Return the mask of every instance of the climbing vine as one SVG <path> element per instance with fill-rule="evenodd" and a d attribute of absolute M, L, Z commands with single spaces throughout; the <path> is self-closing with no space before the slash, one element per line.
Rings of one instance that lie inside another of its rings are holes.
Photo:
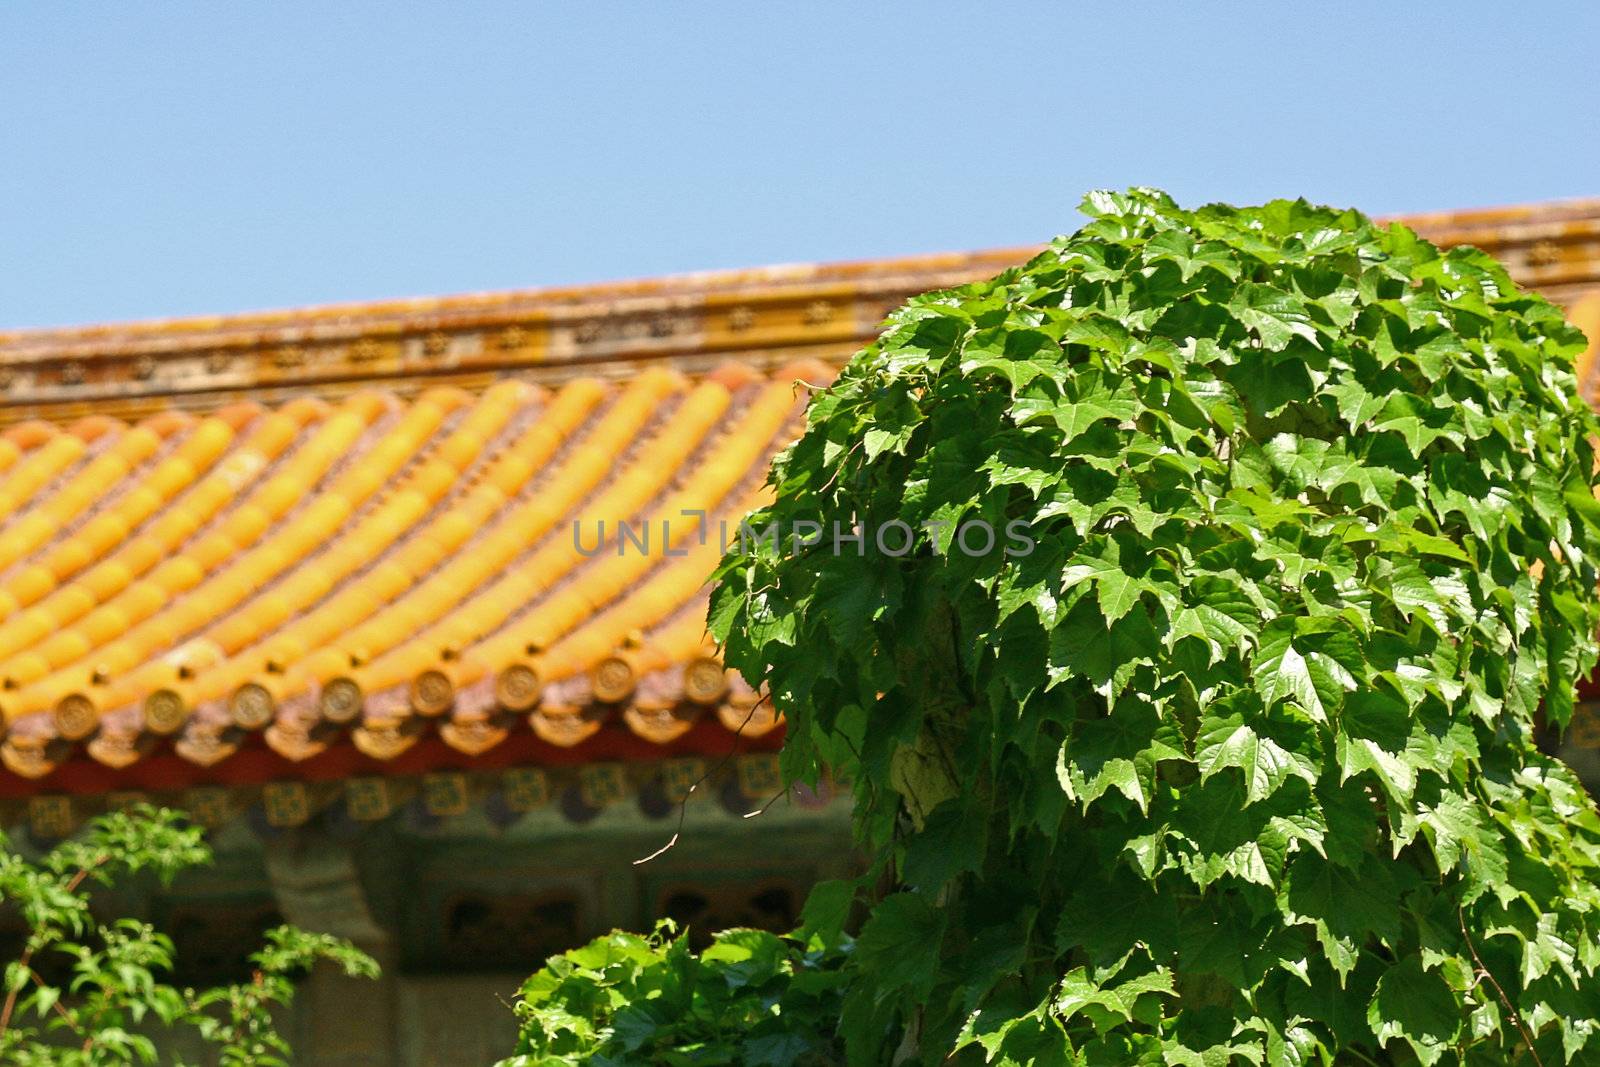
<path fill-rule="evenodd" d="M 1600 620 L 1600 507 L 1591 490 L 1597 420 L 1578 398 L 1570 366 L 1583 338 L 1481 250 L 1439 250 L 1406 228 L 1300 202 L 1184 210 L 1159 191 L 1091 194 L 1085 227 L 995 280 L 914 298 L 811 404 L 805 434 L 774 463 L 775 503 L 751 521 L 777 536 L 747 540 L 719 569 L 710 620 L 732 666 L 764 685 L 789 722 L 782 767 L 793 780 L 848 779 L 868 874 L 815 889 L 793 949 L 829 954 L 841 988 L 836 1031 L 850 1064 L 1538 1064 L 1600 1062 L 1600 816 L 1571 773 L 1536 747 L 1536 717 L 1564 726 Z"/>
<path fill-rule="evenodd" d="M 826 1067 L 839 1062 L 836 1030 L 843 979 L 837 956 L 819 947 L 807 951 L 793 941 L 761 930 L 735 929 L 716 933 L 711 945 L 696 955 L 670 920 L 662 920 L 650 936 L 617 931 L 553 959 L 520 990 L 517 1009 L 522 1025 L 518 1053 L 498 1067 L 552 1067 L 569 1064 L 612 1067 L 656 1063 L 673 1067 Z"/>

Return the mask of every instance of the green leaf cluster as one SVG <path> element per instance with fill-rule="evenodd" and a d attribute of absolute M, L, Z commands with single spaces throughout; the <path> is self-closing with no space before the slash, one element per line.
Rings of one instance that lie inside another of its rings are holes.
<path fill-rule="evenodd" d="M 28 860 L 0 835 L 0 908 L 18 913 L 29 931 L 20 957 L 5 964 L 0 1014 L 0 1062 L 11 1067 L 95 1067 L 162 1062 L 157 1033 L 192 1028 L 211 1048 L 220 1067 L 287 1067 L 292 1050 L 275 1028 L 272 1013 L 292 1001 L 295 981 L 319 961 L 328 960 L 351 976 L 376 977 L 377 963 L 344 940 L 284 926 L 267 932 L 267 945 L 250 957 L 255 972 L 251 981 L 203 990 L 175 986 L 164 980 L 174 964 L 173 942 L 149 923 L 129 918 L 100 919 L 91 892 L 142 872 L 152 872 L 163 881 L 212 858 L 201 831 L 173 810 L 138 805 L 94 819 L 80 835 L 61 844 L 37 862 Z M 60 983 L 46 976 L 60 970 L 48 963 L 65 963 L 69 978 Z"/>
<path fill-rule="evenodd" d="M 696 955 L 668 919 L 650 935 L 615 932 L 551 960 L 521 988 L 516 1008 L 522 1027 L 517 1052 L 498 1067 L 559 1067 L 581 1063 L 601 1067 L 653 1064 L 669 1067 L 822 1067 L 840 1062 L 835 1030 L 841 1007 L 843 949 L 807 948 L 789 939 L 751 928 L 718 932 L 710 946 Z"/>
<path fill-rule="evenodd" d="M 863 527 L 866 546 L 757 541 L 723 561 L 710 617 L 731 665 L 764 684 L 789 723 L 782 765 L 795 780 L 831 773 L 854 783 L 858 834 L 875 863 L 806 933 L 828 943 L 854 897 L 869 908 L 848 960 L 839 1029 L 851 1063 L 1157 1065 L 1600 1063 L 1600 816 L 1569 772 L 1535 745 L 1537 715 L 1564 726 L 1576 681 L 1593 665 L 1600 508 L 1592 491 L 1597 421 L 1576 393 L 1571 365 L 1584 340 L 1545 299 L 1518 289 L 1498 262 L 1475 248 L 1438 249 L 1406 228 L 1298 201 L 1185 210 L 1157 190 L 1091 194 L 1086 227 L 991 281 L 912 299 L 811 405 L 805 434 L 774 463 L 775 502 L 752 525 Z M 1032 545 L 967 552 L 958 535 L 970 523 L 1004 531 L 1020 521 Z M 908 555 L 878 552 L 869 532 L 895 522 L 923 533 Z"/>

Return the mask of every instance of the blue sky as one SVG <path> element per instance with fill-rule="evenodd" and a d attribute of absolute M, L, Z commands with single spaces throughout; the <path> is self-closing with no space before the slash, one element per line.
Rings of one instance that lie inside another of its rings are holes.
<path fill-rule="evenodd" d="M 1079 195 L 1089 187 L 1159 184 L 1185 202 L 1295 195 L 1382 212 L 1453 208 L 1600 193 L 1600 5 L 1551 3 L 1166 5 L 954 3 L 306 4 L 70 4 L 33 0 L 0 6 L 0 327 L 74 323 L 600 280 L 700 269 L 1022 244 L 1074 228 Z"/>

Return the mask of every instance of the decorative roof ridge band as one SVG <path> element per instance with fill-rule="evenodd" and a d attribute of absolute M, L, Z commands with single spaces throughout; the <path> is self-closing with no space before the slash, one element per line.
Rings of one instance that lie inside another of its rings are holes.
<path fill-rule="evenodd" d="M 715 294 L 747 293 L 758 296 L 819 284 L 848 283 L 902 274 L 921 275 L 1011 263 L 1037 252 L 1037 244 L 964 252 L 944 252 L 810 264 L 778 264 L 750 268 L 698 271 L 624 280 L 420 297 L 345 302 L 213 315 L 186 316 L 78 326 L 0 329 L 0 355 L 37 345 L 54 349 L 78 341 L 102 347 L 124 334 L 189 337 L 240 329 L 307 331 L 321 324 L 336 330 L 385 321 L 415 322 L 432 317 L 560 307 Z M 1490 238 L 1495 244 L 1540 236 L 1592 233 L 1600 226 L 1600 196 L 1504 206 L 1376 217 L 1379 222 L 1400 221 L 1441 238 L 1485 230 L 1505 231 Z"/>
<path fill-rule="evenodd" d="M 252 316 L 0 334 L 0 424 L 25 418 L 61 418 L 75 410 L 137 412 L 149 406 L 210 406 L 242 393 L 292 392 L 311 386 L 325 393 L 379 381 L 409 391 L 425 383 L 464 384 L 509 371 L 526 371 L 549 381 L 579 373 L 622 374 L 637 369 L 638 362 L 664 362 L 696 374 L 707 360 L 741 359 L 762 366 L 802 355 L 841 358 L 871 337 L 885 314 L 912 294 L 989 275 L 1029 254 L 1025 249 L 794 269 L 787 279 L 776 269 L 665 279 L 656 292 L 606 289 L 534 291 L 497 298 L 454 298 L 287 313 L 271 324 Z M 752 278 L 762 284 L 703 283 L 703 279 Z"/>
<path fill-rule="evenodd" d="M 0 351 L 31 341 L 48 345 L 80 341 L 102 343 L 121 335 L 193 336 L 233 329 L 304 329 L 317 326 L 339 329 L 362 322 L 411 321 L 436 316 L 491 314 L 498 311 L 550 310 L 711 295 L 756 297 L 814 286 L 846 285 L 901 275 L 923 275 L 1012 262 L 1037 250 L 1032 245 L 974 251 L 944 252 L 809 264 L 780 264 L 746 268 L 686 272 L 626 280 L 367 301 L 356 301 L 299 307 L 70 326 L 0 329 Z"/>
<path fill-rule="evenodd" d="M 886 312 L 914 293 L 986 277 L 1037 252 L 1038 245 L 985 251 L 681 274 L 652 279 L 104 325 L 0 332 L 0 424 L 36 417 L 59 419 L 88 410 L 134 415 L 162 406 L 211 407 L 243 393 L 289 395 L 308 387 L 337 392 L 379 381 L 408 392 L 430 383 L 478 384 L 501 372 L 519 371 L 556 381 L 580 371 L 605 375 L 628 373 L 642 361 L 667 363 L 694 374 L 710 359 L 738 358 L 763 366 L 802 354 L 840 360 L 872 337 Z M 1520 281 L 1566 303 L 1600 282 L 1600 198 L 1396 217 L 1443 244 L 1470 241 L 1504 259 Z"/>
<path fill-rule="evenodd" d="M 1410 212 L 1376 217 L 1379 222 L 1401 221 L 1420 231 L 1465 227 L 1505 227 L 1532 221 L 1553 221 L 1600 218 L 1600 196 L 1579 196 L 1516 204 L 1440 211 Z"/>

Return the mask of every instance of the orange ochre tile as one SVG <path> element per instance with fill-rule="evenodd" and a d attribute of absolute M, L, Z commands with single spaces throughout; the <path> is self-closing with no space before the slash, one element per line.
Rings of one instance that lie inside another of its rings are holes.
<path fill-rule="evenodd" d="M 374 389 L 328 403 L 304 396 L 278 405 L 230 402 L 208 414 L 160 413 L 133 424 L 92 416 L 67 425 L 25 422 L 0 435 L 0 660 L 6 774 L 39 778 L 75 760 L 95 760 L 121 773 L 153 751 L 220 766 L 252 736 L 296 760 L 346 744 L 373 758 L 393 758 L 430 730 L 460 752 L 482 753 L 520 730 L 537 743 L 539 692 L 499 704 L 493 696 L 524 671 L 536 686 L 585 686 L 593 724 L 610 716 L 615 728 L 660 745 L 681 737 L 720 693 L 721 662 L 703 634 L 705 584 L 721 553 L 714 531 L 764 501 L 767 463 L 800 429 L 807 382 L 827 381 L 834 369 L 810 360 L 766 372 L 735 360 L 693 377 L 666 365 L 545 385 L 510 377 L 473 392 L 442 386 L 406 399 Z M 629 706 L 641 679 L 657 679 L 691 709 L 674 718 L 669 701 Z M 697 663 L 699 686 L 681 681 Z"/>

